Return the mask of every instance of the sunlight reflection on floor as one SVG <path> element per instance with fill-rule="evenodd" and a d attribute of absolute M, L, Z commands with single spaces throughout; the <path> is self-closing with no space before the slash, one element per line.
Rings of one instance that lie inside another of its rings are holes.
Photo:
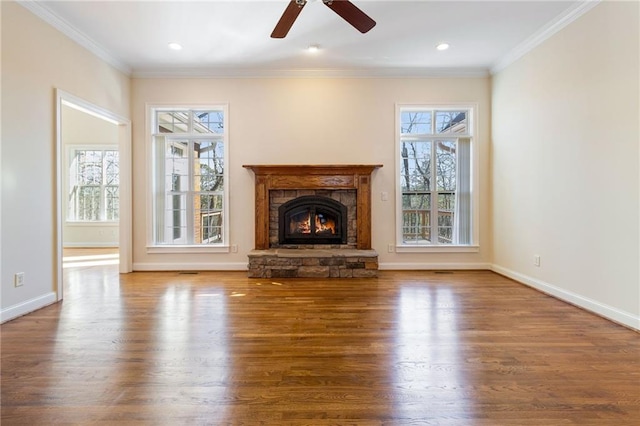
<path fill-rule="evenodd" d="M 109 265 L 115 265 L 119 264 L 119 253 L 113 254 L 90 255 L 70 256 L 63 256 L 63 268 L 82 267 L 98 266 Z"/>

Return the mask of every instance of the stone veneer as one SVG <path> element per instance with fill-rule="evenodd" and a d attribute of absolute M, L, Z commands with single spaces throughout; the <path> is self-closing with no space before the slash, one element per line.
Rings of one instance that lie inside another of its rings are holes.
<path fill-rule="evenodd" d="M 373 250 L 341 249 L 287 249 L 252 250 L 249 254 L 248 277 L 253 278 L 364 278 L 377 277 L 378 265 L 378 254 Z"/>

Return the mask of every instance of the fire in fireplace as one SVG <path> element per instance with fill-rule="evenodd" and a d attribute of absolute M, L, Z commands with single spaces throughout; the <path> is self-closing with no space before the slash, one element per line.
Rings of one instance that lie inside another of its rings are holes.
<path fill-rule="evenodd" d="M 311 195 L 313 196 L 302 196 L 289 201 L 281 205 L 278 210 L 279 226 L 279 244 L 347 244 L 347 207 L 338 201 L 326 197 Z"/>

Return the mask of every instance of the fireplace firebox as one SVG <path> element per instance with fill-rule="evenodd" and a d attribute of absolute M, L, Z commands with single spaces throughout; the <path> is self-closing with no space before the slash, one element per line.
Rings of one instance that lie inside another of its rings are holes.
<path fill-rule="evenodd" d="M 330 198 L 312 195 L 299 197 L 282 204 L 278 209 L 278 234 L 280 244 L 347 244 L 347 207 L 338 201 Z"/>

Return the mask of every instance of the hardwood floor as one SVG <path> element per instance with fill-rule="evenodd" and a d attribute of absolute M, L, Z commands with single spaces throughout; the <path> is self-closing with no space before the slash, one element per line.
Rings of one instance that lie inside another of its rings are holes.
<path fill-rule="evenodd" d="M 64 301 L 2 325 L 2 425 L 88 424 L 217 425 L 224 424 L 307 425 L 640 425 L 640 334 L 539 293 L 493 273 L 484 271 L 446 273 L 381 271 L 378 279 L 281 279 L 276 281 L 246 278 L 246 273 L 135 273 L 119 276 L 115 265 L 93 267 L 67 280 Z"/>

